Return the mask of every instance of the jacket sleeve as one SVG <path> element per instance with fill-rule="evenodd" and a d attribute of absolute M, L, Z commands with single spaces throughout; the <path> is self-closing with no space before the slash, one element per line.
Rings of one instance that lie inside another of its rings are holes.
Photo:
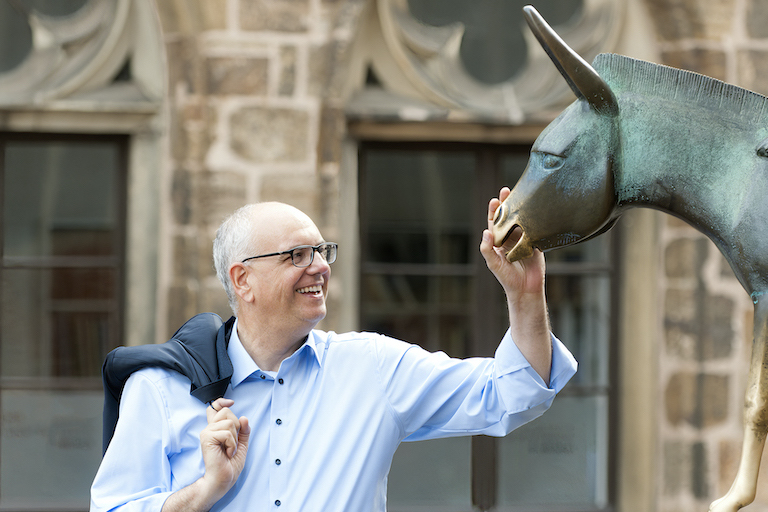
<path fill-rule="evenodd" d="M 383 337 L 379 338 L 376 345 L 379 374 L 388 401 L 407 441 L 476 434 L 503 436 L 544 413 L 550 406 L 555 396 L 576 372 L 576 360 L 558 339 L 552 336 L 553 352 L 550 386 L 546 385 L 518 349 L 507 331 L 493 358 L 454 359 L 441 352 L 431 353 L 415 345 L 410 345 Z"/>

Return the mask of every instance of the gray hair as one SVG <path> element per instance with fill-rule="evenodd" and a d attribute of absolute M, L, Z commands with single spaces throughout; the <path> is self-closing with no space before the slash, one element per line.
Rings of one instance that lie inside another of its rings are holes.
<path fill-rule="evenodd" d="M 253 250 L 253 223 L 259 203 L 241 207 L 224 220 L 218 229 L 213 244 L 213 257 L 216 273 L 225 290 L 231 310 L 236 316 L 238 307 L 237 296 L 229 276 L 229 270 L 232 264 L 242 260 L 249 256 L 249 252 Z"/>

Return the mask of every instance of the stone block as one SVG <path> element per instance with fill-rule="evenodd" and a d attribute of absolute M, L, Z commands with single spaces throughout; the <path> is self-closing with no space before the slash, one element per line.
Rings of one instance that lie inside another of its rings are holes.
<path fill-rule="evenodd" d="M 182 169 L 178 169 L 173 172 L 171 190 L 171 202 L 174 221 L 179 225 L 185 225 L 190 223 L 192 216 L 192 204 L 193 180 L 189 171 Z"/>
<path fill-rule="evenodd" d="M 671 41 L 688 38 L 720 41 L 730 34 L 733 21 L 735 0 L 646 0 L 645 4 L 661 39 Z"/>
<path fill-rule="evenodd" d="M 309 0 L 240 0 L 240 28 L 247 31 L 304 32 L 308 29 L 309 13 Z"/>
<path fill-rule="evenodd" d="M 315 177 L 304 174 L 293 174 L 281 173 L 263 176 L 260 189 L 260 201 L 280 201 L 291 205 L 303 211 L 319 226 L 318 215 L 317 181 Z"/>
<path fill-rule="evenodd" d="M 166 339 L 172 335 L 184 322 L 196 314 L 200 312 L 197 303 L 197 292 L 191 289 L 188 285 L 181 283 L 176 283 L 168 288 L 168 295 L 166 300 L 168 305 L 168 311 L 167 315 L 169 332 L 166 335 Z"/>
<path fill-rule="evenodd" d="M 753 38 L 768 38 L 768 5 L 765 0 L 748 0 L 747 3 L 747 19 L 746 17 L 747 31 L 748 35 Z"/>
<path fill-rule="evenodd" d="M 668 51 L 662 52 L 662 60 L 664 64 L 678 68 L 697 72 L 721 80 L 726 80 L 726 56 L 724 51 L 697 48 L 699 49 Z"/>
<path fill-rule="evenodd" d="M 199 78 L 199 73 L 200 61 L 196 39 L 189 37 L 181 37 L 166 42 L 167 65 L 168 75 L 169 92 L 172 98 L 179 87 L 184 90 L 186 94 L 196 94 L 201 90 Z"/>
<path fill-rule="evenodd" d="M 666 417 L 670 424 L 677 426 L 686 423 L 696 428 L 704 428 L 719 424 L 727 419 L 729 379 L 727 375 L 721 375 L 687 372 L 677 372 L 670 377 L 665 390 L 665 405 Z"/>
<path fill-rule="evenodd" d="M 760 50 L 739 51 L 737 60 L 738 66 L 738 85 L 763 95 L 768 95 L 768 51 Z"/>
<path fill-rule="evenodd" d="M 306 111 L 284 108 L 251 107 L 242 109 L 233 115 L 230 121 L 231 147 L 238 155 L 255 163 L 281 163 L 302 162 L 306 161 L 309 155 L 309 115 Z"/>
<path fill-rule="evenodd" d="M 667 300 L 665 310 L 665 346 L 668 354 L 697 361 L 704 361 L 724 358 L 730 356 L 734 342 L 733 317 L 735 313 L 735 303 L 729 297 L 708 294 L 700 283 L 696 290 L 667 289 Z"/>
<path fill-rule="evenodd" d="M 201 311 L 213 312 L 217 314 L 225 321 L 233 314 L 229 306 L 226 294 L 222 286 L 216 280 L 216 284 L 202 287 L 200 300 L 201 306 Z"/>
<path fill-rule="evenodd" d="M 695 361 L 698 356 L 698 345 L 697 341 L 691 333 L 687 330 L 678 325 L 666 326 L 665 333 L 665 340 L 666 356 L 670 356 L 682 360 Z"/>
<path fill-rule="evenodd" d="M 666 291 L 665 309 L 665 323 L 670 324 L 683 325 L 689 329 L 692 324 L 697 320 L 697 311 L 696 290 L 671 288 Z"/>
<path fill-rule="evenodd" d="M 225 217 L 247 202 L 247 177 L 241 173 L 221 171 L 216 172 L 204 171 L 197 176 L 196 185 L 195 218 L 198 225 L 218 227 Z"/>
<path fill-rule="evenodd" d="M 206 59 L 207 93 L 214 95 L 242 95 L 263 96 L 267 94 L 268 68 L 268 60 L 264 58 L 226 57 L 214 57 Z"/>
<path fill-rule="evenodd" d="M 666 275 L 671 278 L 697 278 L 701 272 L 704 263 L 708 255 L 709 243 L 706 238 L 700 237 L 698 238 L 683 238 L 672 241 L 666 246 L 664 261 Z"/>
<path fill-rule="evenodd" d="M 695 498 L 700 499 L 707 498 L 709 494 L 708 467 L 706 444 L 699 442 L 695 442 L 691 448 L 691 457 L 692 461 L 691 468 L 691 482 L 692 492 Z"/>
<path fill-rule="evenodd" d="M 679 494 L 686 489 L 686 476 L 690 471 L 690 451 L 686 444 L 681 441 L 665 441 L 663 452 L 663 470 L 664 474 L 663 483 L 664 487 L 662 492 L 666 495 L 675 495 Z"/>
<path fill-rule="evenodd" d="M 320 165 L 328 163 L 340 163 L 341 157 L 341 146 L 346 126 L 346 118 L 342 109 L 324 106 L 321 111 L 320 130 L 320 137 L 318 147 L 318 160 Z"/>
<path fill-rule="evenodd" d="M 346 61 L 349 57 L 349 43 L 331 39 L 328 43 L 310 48 L 308 87 L 310 94 L 336 100 L 340 100 L 340 94 L 344 89 L 344 81 L 346 77 L 342 71 L 347 69 Z"/>
<path fill-rule="evenodd" d="M 187 279 L 197 279 L 199 276 L 198 268 L 199 256 L 199 245 L 196 237 L 178 235 L 173 238 L 173 264 L 172 266 L 173 278 L 180 281 Z"/>
<path fill-rule="evenodd" d="M 732 323 L 735 312 L 735 303 L 729 298 L 718 295 L 707 295 L 704 300 L 704 310 L 701 317 L 700 342 L 699 356 L 701 360 L 709 360 L 723 358 L 730 356 L 735 336 Z"/>
<path fill-rule="evenodd" d="M 226 26 L 226 12 L 227 0 L 158 0 L 155 2 L 164 33 L 170 34 L 180 33 L 185 34 L 192 34 L 210 30 L 224 30 Z"/>
<path fill-rule="evenodd" d="M 280 74 L 278 82 L 278 95 L 283 96 L 292 96 L 296 88 L 296 77 L 297 51 L 295 46 L 286 46 L 281 47 L 279 52 L 280 58 Z"/>

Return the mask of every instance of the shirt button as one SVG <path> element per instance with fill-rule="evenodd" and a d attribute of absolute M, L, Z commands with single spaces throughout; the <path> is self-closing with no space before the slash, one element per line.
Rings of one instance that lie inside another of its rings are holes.
<path fill-rule="evenodd" d="M 282 384 L 280 385 L 284 384 L 284 380 L 281 378 L 278 379 L 279 384 Z"/>
<path fill-rule="evenodd" d="M 280 459 L 276 459 L 275 462 L 276 465 L 281 465 L 281 461 Z"/>
<path fill-rule="evenodd" d="M 282 420 L 281 419 L 277 419 L 276 422 L 277 425 L 281 425 L 282 424 Z"/>
<path fill-rule="evenodd" d="M 275 500 L 275 505 L 279 507 L 280 505 L 281 507 L 281 501 L 279 500 Z"/>
<path fill-rule="evenodd" d="M 261 374 L 260 377 L 262 380 L 265 380 L 266 378 L 264 374 Z"/>

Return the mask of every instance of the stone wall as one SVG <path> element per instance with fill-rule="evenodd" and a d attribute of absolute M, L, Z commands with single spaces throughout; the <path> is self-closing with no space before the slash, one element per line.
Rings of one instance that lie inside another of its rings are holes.
<path fill-rule="evenodd" d="M 752 304 L 722 256 L 711 241 L 682 222 L 668 217 L 662 227 L 662 256 L 664 272 L 660 282 L 664 299 L 662 345 L 659 350 L 660 390 L 659 461 L 657 505 L 660 512 L 707 510 L 708 503 L 727 492 L 734 477 L 740 456 L 744 395 L 752 334 Z M 768 90 L 768 2 L 755 0 L 644 0 L 655 24 L 663 64 L 696 71 L 765 94 Z M 768 510 L 768 477 L 764 464 L 757 500 L 748 510 Z"/>
<path fill-rule="evenodd" d="M 277 200 L 293 204 L 311 216 L 329 241 L 337 237 L 338 179 L 342 140 L 345 128 L 339 84 L 345 79 L 347 52 L 362 2 L 355 0 L 156 0 L 165 42 L 169 72 L 167 105 L 169 130 L 167 204 L 164 220 L 167 246 L 163 262 L 166 279 L 159 302 L 168 310 L 160 314 L 159 338 L 171 333 L 186 319 L 199 311 L 214 311 L 223 316 L 230 314 L 224 294 L 211 266 L 211 241 L 221 220 L 239 206 L 254 201 Z M 333 325 L 332 315 L 325 324 Z"/>

